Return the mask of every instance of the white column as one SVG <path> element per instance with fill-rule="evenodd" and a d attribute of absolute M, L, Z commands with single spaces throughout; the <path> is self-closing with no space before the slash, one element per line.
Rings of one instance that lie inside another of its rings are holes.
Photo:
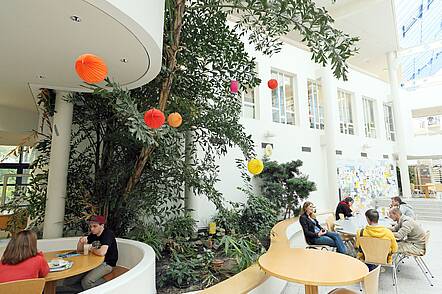
<path fill-rule="evenodd" d="M 338 201 L 339 197 L 338 191 L 337 174 L 336 140 L 338 127 L 337 122 L 338 113 L 337 98 L 337 84 L 331 70 L 323 67 L 320 71 L 321 79 L 321 83 L 325 104 L 325 127 L 324 140 L 326 152 L 327 166 L 328 192 L 327 199 L 327 209 L 333 209 Z"/>
<path fill-rule="evenodd" d="M 189 211 L 190 214 L 195 221 L 198 221 L 198 200 L 196 196 L 193 192 L 192 188 L 187 181 L 184 184 L 184 199 L 185 209 Z M 186 167 L 188 167 L 195 162 L 192 153 L 193 144 L 192 142 L 193 140 L 192 131 L 186 131 L 185 136 L 185 163 Z"/>
<path fill-rule="evenodd" d="M 391 94 L 393 104 L 394 120 L 397 135 L 396 140 L 396 145 L 398 157 L 400 172 L 401 176 L 402 192 L 402 196 L 407 198 L 411 196 L 410 180 L 409 175 L 407 158 L 406 141 L 403 123 L 400 95 L 399 90 L 400 90 L 400 86 L 397 73 L 398 69 L 398 61 L 396 52 L 389 52 L 387 55 L 388 68 Z"/>
<path fill-rule="evenodd" d="M 66 101 L 67 92 L 56 92 L 55 112 L 53 122 L 52 132 L 51 151 L 50 155 L 46 207 L 45 212 L 43 238 L 53 238 L 62 237 L 63 233 L 67 177 L 69 159 L 71 131 L 73 110 L 73 104 Z"/>

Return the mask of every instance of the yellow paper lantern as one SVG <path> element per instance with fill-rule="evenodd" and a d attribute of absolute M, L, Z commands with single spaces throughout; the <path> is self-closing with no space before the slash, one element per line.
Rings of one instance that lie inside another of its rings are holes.
<path fill-rule="evenodd" d="M 248 168 L 249 172 L 253 174 L 253 175 L 257 175 L 261 173 L 263 171 L 264 167 L 264 165 L 262 161 L 258 159 L 254 158 L 256 159 L 251 159 L 248 163 Z"/>

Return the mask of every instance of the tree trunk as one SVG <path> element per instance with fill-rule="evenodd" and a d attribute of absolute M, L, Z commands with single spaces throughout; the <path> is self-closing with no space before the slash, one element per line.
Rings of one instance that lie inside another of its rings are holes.
<path fill-rule="evenodd" d="M 159 105 L 159 109 L 164 112 L 169 97 L 174 75 L 176 69 L 177 61 L 176 57 L 180 47 L 180 39 L 183 22 L 183 17 L 185 9 L 185 0 L 177 0 L 176 3 L 174 17 L 174 22 L 172 34 L 172 42 L 170 45 L 164 44 L 164 56 L 166 60 L 166 64 L 168 69 L 168 73 L 162 82 L 160 93 Z M 139 181 L 145 166 L 148 160 L 155 148 L 154 146 L 148 146 L 142 148 L 139 155 L 132 174 L 127 183 L 123 195 L 123 201 L 125 201 L 130 193 L 131 193 Z"/>

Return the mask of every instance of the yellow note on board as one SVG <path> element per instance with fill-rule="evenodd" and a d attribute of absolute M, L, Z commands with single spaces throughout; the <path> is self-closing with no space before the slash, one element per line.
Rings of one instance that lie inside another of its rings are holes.
<path fill-rule="evenodd" d="M 359 182 L 355 182 L 355 188 L 359 188 Z"/>

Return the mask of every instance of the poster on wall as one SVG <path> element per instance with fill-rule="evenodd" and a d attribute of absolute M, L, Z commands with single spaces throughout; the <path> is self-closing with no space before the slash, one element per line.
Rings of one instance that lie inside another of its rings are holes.
<path fill-rule="evenodd" d="M 357 206 L 365 207 L 369 206 L 371 201 L 377 198 L 390 198 L 398 195 L 398 186 L 394 163 L 388 160 L 379 160 L 361 159 L 359 160 L 341 160 L 337 162 L 338 170 L 338 186 L 341 192 L 341 198 L 344 198 L 348 196 L 353 197 Z"/>

